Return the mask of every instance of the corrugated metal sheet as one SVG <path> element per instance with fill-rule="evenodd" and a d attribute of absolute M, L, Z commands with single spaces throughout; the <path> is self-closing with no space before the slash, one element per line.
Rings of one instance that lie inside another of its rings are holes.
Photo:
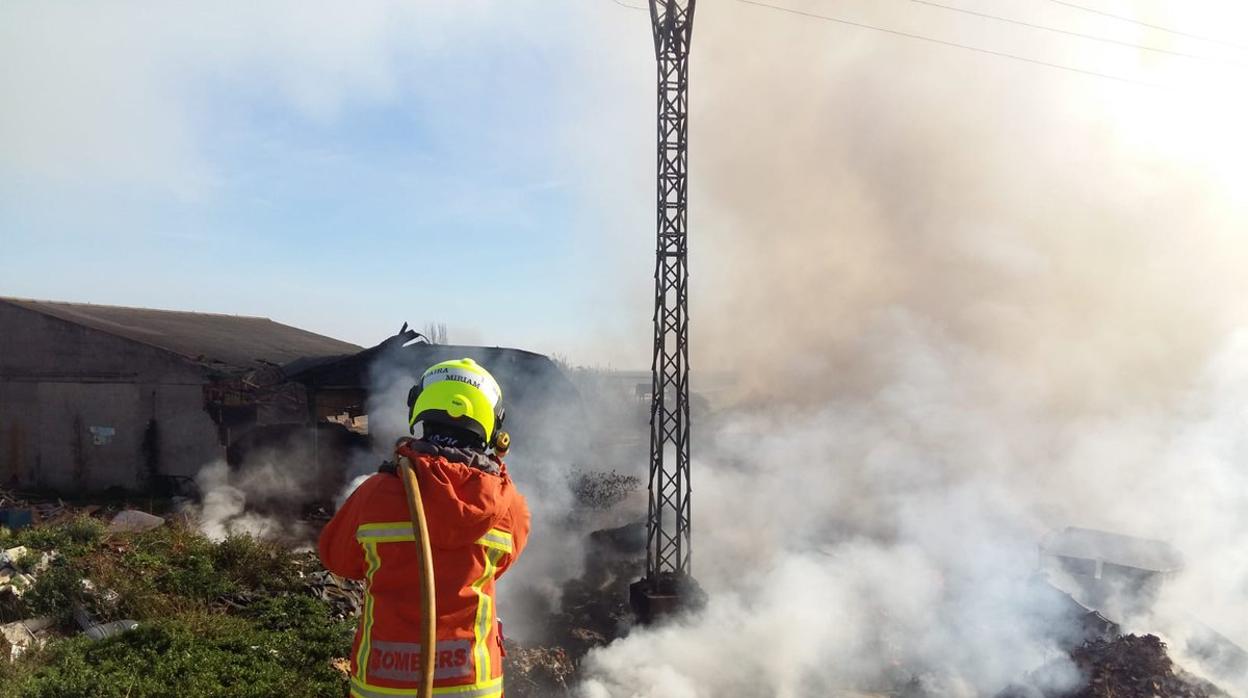
<path fill-rule="evenodd" d="M 1175 572 L 1183 567 L 1182 555 L 1167 542 L 1135 537 L 1092 529 L 1069 527 L 1062 531 L 1048 536 L 1043 542 L 1041 547 L 1043 554 L 1079 560 L 1097 561 L 1152 572 Z"/>

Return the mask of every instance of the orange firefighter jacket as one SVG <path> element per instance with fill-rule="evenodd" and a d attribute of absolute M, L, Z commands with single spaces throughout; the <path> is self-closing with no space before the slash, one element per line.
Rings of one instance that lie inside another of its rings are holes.
<path fill-rule="evenodd" d="M 436 661 L 434 694 L 466 698 L 495 698 L 503 694 L 502 639 L 495 608 L 495 582 L 521 554 L 530 529 L 530 516 L 524 499 L 516 489 L 502 462 L 474 452 L 411 441 L 397 452 L 410 458 L 418 477 L 430 538 L 436 586 L 437 644 L 430 661 Z M 393 467 L 384 467 L 357 488 L 320 534 L 319 553 L 326 568 L 339 576 L 366 581 L 364 606 L 354 641 L 351 662 L 351 695 L 361 698 L 391 698 L 416 695 L 424 656 L 420 642 L 420 590 L 418 558 L 404 488 Z"/>

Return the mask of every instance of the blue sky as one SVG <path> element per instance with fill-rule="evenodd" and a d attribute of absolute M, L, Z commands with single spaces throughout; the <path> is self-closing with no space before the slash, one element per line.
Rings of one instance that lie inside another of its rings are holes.
<path fill-rule="evenodd" d="M 447 322 L 453 341 L 516 346 L 566 355 L 575 362 L 633 368 L 649 365 L 654 237 L 654 56 L 647 15 L 608 0 L 383 0 L 349 4 L 324 0 L 228 0 L 201 4 L 127 0 L 104 4 L 7 0 L 0 7 L 0 295 L 258 315 L 367 345 L 387 337 L 403 323 Z M 970 260 L 1038 260 L 1090 274 L 1100 262 L 1098 236 L 1065 234 L 1081 215 L 1100 237 L 1153 224 L 1164 241 L 1176 225 L 1222 230 L 1248 209 L 1244 97 L 1224 88 L 1244 59 L 1235 49 L 1169 35 L 1052 3 L 1009 3 L 1018 19 L 1206 56 L 1192 61 L 898 1 L 813 0 L 802 5 L 864 23 L 1134 80 L 1125 83 L 723 0 L 699 4 L 692 65 L 690 229 L 694 352 L 705 358 L 752 365 L 806 332 L 817 335 L 813 356 L 862 331 L 849 320 L 912 305 L 953 324 L 969 302 L 957 295 L 938 313 L 929 307 L 933 290 L 983 275 L 955 272 L 914 245 L 917 234 Z M 1153 24 L 1195 28 L 1244 26 L 1248 11 L 1209 0 L 1161 8 L 1129 3 Z M 1004 14 L 997 0 L 968 0 L 966 8 Z M 1066 247 L 1071 239 L 1089 240 L 1093 251 Z M 989 275 L 1015 279 L 1013 267 Z M 1062 214 L 1039 221 L 1036 210 Z"/>
<path fill-rule="evenodd" d="M 5 3 L 0 16 L 0 63 L 22 68 L 0 76 L 0 86 L 24 104 L 0 121 L 0 295 L 260 315 L 364 344 L 380 341 L 403 323 L 447 322 L 454 340 L 530 347 L 596 363 L 632 363 L 646 356 L 652 222 L 652 50 L 646 17 L 601 0 L 370 4 L 358 12 L 327 3 L 218 3 L 213 10 L 176 10 L 162 3 L 123 3 L 110 11 L 45 3 Z"/>

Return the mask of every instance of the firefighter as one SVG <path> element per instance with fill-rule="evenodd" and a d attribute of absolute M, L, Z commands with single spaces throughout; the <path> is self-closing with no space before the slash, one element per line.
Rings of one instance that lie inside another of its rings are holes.
<path fill-rule="evenodd" d="M 495 606 L 495 582 L 523 552 L 530 526 L 529 511 L 501 460 L 510 439 L 502 429 L 501 389 L 490 373 L 470 359 L 442 362 L 429 368 L 408 395 L 408 422 L 412 434 L 420 427 L 420 437 L 401 439 L 395 453 L 410 459 L 418 478 L 427 519 L 434 569 L 437 647 L 428 656 L 434 664 L 434 694 L 466 698 L 493 698 L 503 695 L 503 637 Z M 378 473 L 363 481 L 320 534 L 319 551 L 324 566 L 334 574 L 366 582 L 364 603 L 351 654 L 350 695 L 362 698 L 391 698 L 416 695 L 425 658 L 420 642 L 421 615 L 418 556 L 403 485 L 393 464 L 384 462 Z"/>

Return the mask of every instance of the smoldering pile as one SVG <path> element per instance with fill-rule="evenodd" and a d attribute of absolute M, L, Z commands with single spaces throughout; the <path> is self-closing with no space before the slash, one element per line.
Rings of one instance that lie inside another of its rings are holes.
<path fill-rule="evenodd" d="M 628 634 L 634 618 L 628 604 L 628 587 L 644 572 L 646 532 L 644 522 L 633 521 L 622 525 L 599 528 L 584 535 L 578 547 L 584 551 L 580 574 L 561 582 L 557 601 L 533 597 L 524 599 L 530 613 L 539 618 L 523 641 L 507 640 L 508 695 L 530 698 L 570 695 L 579 680 L 582 661 L 588 653 Z M 605 518 L 641 486 L 638 478 L 617 472 L 579 471 L 570 478 L 569 485 L 576 503 L 567 523 L 580 530 L 593 527 L 588 523 Z"/>
<path fill-rule="evenodd" d="M 591 651 L 627 634 L 632 622 L 632 615 L 627 603 L 629 584 L 638 578 L 644 567 L 645 528 L 643 524 L 635 523 L 616 528 L 596 531 L 588 536 L 584 574 L 563 584 L 558 608 L 549 608 L 545 621 L 532 640 L 525 642 L 508 641 L 508 693 L 523 698 L 532 698 L 567 695 L 577 679 L 582 659 Z"/>
<path fill-rule="evenodd" d="M 566 695 L 569 689 L 569 685 L 576 672 L 576 665 L 563 647 L 531 646 L 509 640 L 505 645 L 507 661 L 507 689 L 509 694 L 524 698 L 545 696 Z"/>
<path fill-rule="evenodd" d="M 1156 636 L 1127 634 L 1108 640 L 1103 639 L 1089 640 L 1069 652 L 1069 659 L 1078 671 L 1079 681 L 1075 689 L 1056 690 L 1044 687 L 1053 685 L 1052 674 L 1063 671 L 1053 666 L 1037 671 L 1023 686 L 1012 686 L 1001 693 L 997 698 L 1210 698 L 1229 695 L 1212 684 L 1188 673 L 1177 667 L 1168 654 L 1166 644 Z"/>
<path fill-rule="evenodd" d="M 1130 698 L 1136 696 L 1156 696 L 1160 698 L 1204 698 L 1225 694 L 1211 684 L 1200 680 L 1177 668 L 1168 656 L 1165 644 L 1156 635 L 1125 635 L 1113 641 L 1099 641 L 1089 642 L 1071 653 L 1071 657 L 1088 680 L 1088 686 L 1073 694 L 1072 698 Z"/>

